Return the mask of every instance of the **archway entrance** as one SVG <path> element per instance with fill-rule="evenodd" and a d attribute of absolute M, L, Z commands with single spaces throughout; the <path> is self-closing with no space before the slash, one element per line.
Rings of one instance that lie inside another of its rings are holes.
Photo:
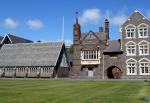
<path fill-rule="evenodd" d="M 109 79 L 119 79 L 121 77 L 122 73 L 121 69 L 119 69 L 119 68 L 115 66 L 112 66 L 108 68 L 107 71 L 107 75 Z"/>

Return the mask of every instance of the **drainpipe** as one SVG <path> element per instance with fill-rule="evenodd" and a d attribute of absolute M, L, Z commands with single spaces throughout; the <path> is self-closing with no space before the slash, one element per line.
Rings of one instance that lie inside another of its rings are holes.
<path fill-rule="evenodd" d="M 103 55 L 103 81 L 105 79 L 104 76 L 104 52 Z"/>

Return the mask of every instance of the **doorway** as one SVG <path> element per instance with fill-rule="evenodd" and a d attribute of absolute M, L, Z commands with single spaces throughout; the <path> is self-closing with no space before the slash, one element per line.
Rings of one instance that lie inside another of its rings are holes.
<path fill-rule="evenodd" d="M 120 68 L 119 70 L 119 68 L 115 66 L 112 66 L 108 68 L 107 71 L 107 75 L 109 79 L 117 79 L 121 78 L 122 72 Z"/>
<path fill-rule="evenodd" d="M 93 71 L 93 67 L 88 67 L 88 77 L 93 78 L 94 72 Z"/>

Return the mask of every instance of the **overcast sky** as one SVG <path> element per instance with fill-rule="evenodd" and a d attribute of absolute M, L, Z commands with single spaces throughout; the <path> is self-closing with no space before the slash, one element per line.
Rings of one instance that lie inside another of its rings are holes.
<path fill-rule="evenodd" d="M 40 40 L 43 41 L 56 41 L 61 40 L 62 29 L 63 15 L 64 17 L 64 22 L 65 26 L 64 38 L 67 44 L 70 44 L 72 40 L 72 26 L 75 20 L 75 12 L 78 11 L 79 13 L 79 19 L 81 26 L 81 31 L 83 32 L 87 32 L 91 30 L 96 31 L 98 31 L 99 26 L 104 26 L 104 20 L 105 18 L 109 18 L 110 24 L 110 38 L 112 39 L 116 39 L 120 38 L 119 29 L 124 21 L 136 10 L 138 10 L 144 14 L 147 18 L 150 18 L 150 0 L 0 0 L 0 35 L 4 35 L 8 33 L 12 33 L 18 36 L 19 36 L 30 39 L 34 41 Z"/>

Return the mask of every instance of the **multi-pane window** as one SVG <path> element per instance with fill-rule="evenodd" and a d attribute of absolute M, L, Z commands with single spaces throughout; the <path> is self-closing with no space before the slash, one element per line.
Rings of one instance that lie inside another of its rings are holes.
<path fill-rule="evenodd" d="M 142 27 L 138 29 L 139 34 L 139 38 L 144 38 L 148 37 L 148 28 L 146 27 Z"/>
<path fill-rule="evenodd" d="M 141 44 L 143 45 L 139 45 L 139 54 L 142 55 L 148 55 L 149 53 L 149 48 L 148 44 Z"/>
<path fill-rule="evenodd" d="M 91 60 L 95 59 L 99 59 L 100 52 L 96 50 L 97 51 L 81 51 L 81 54 L 84 56 L 80 58 L 87 60 L 85 59 L 91 59 Z"/>
<path fill-rule="evenodd" d="M 140 64 L 139 62 L 140 74 L 142 75 L 149 74 L 149 63 L 147 62 L 141 62 Z"/>
<path fill-rule="evenodd" d="M 126 38 L 135 38 L 135 28 L 129 28 L 127 29 L 126 30 Z"/>
<path fill-rule="evenodd" d="M 128 62 L 127 65 L 127 74 L 130 75 L 136 75 L 136 62 Z"/>
<path fill-rule="evenodd" d="M 127 55 L 136 55 L 136 45 L 127 45 L 126 50 Z"/>

